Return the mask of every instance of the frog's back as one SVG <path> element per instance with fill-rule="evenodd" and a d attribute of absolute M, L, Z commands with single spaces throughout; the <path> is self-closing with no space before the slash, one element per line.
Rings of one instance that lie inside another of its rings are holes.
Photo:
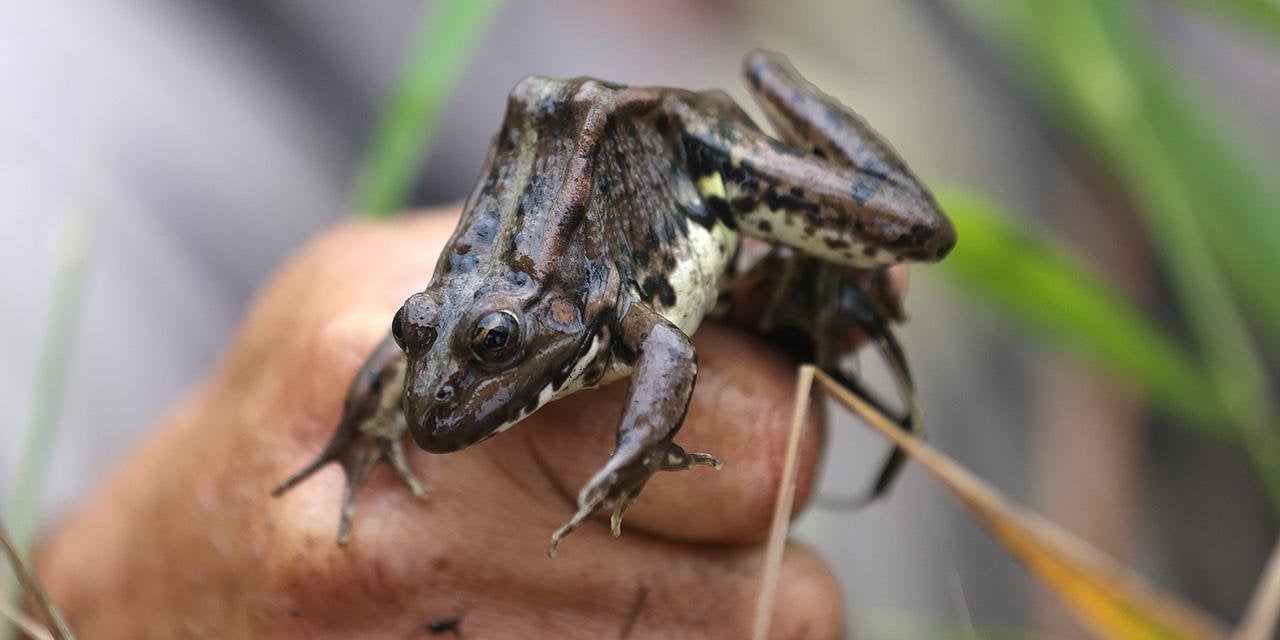
<path fill-rule="evenodd" d="M 521 81 L 511 93 L 504 122 L 493 143 L 483 179 L 475 191 L 440 267 L 448 273 L 451 264 L 472 265 L 492 279 L 528 274 L 533 282 L 581 291 L 584 298 L 608 296 L 614 306 L 640 300 L 690 334 L 713 308 L 731 272 L 738 242 L 737 231 L 705 203 L 689 172 L 691 149 L 684 149 L 678 124 L 671 121 L 668 100 L 698 101 L 704 94 L 666 88 L 631 88 L 586 78 L 565 80 L 531 77 Z M 614 269 L 616 277 L 605 277 L 597 272 L 603 264 Z M 601 290 L 601 282 L 616 282 L 618 291 Z"/>

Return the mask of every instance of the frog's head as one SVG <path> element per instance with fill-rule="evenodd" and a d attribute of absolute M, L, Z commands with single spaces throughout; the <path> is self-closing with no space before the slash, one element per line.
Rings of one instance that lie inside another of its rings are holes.
<path fill-rule="evenodd" d="M 433 287 L 409 298 L 395 316 L 392 327 L 394 338 L 409 358 L 404 393 L 404 409 L 409 431 L 420 448 L 436 453 L 456 451 L 500 432 L 527 416 L 566 387 L 595 355 L 595 341 L 584 326 L 580 305 L 565 297 L 524 292 L 483 290 L 450 296 L 453 287 Z"/>

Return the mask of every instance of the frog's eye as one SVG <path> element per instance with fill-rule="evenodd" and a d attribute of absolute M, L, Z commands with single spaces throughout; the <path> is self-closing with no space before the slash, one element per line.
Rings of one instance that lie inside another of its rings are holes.
<path fill-rule="evenodd" d="M 395 341 L 402 351 L 405 350 L 404 331 L 404 307 L 402 306 L 397 311 L 394 316 L 391 326 L 392 335 Z"/>
<path fill-rule="evenodd" d="M 429 349 L 435 341 L 436 331 L 434 327 L 421 325 L 405 318 L 407 303 L 396 312 L 391 327 L 392 336 L 401 350 L 407 353 L 412 349 Z"/>
<path fill-rule="evenodd" d="M 475 356 L 482 361 L 491 364 L 502 364 L 508 361 L 517 353 L 520 342 L 519 338 L 520 322 L 513 313 L 504 310 L 487 313 L 477 321 L 471 337 L 471 348 Z"/>

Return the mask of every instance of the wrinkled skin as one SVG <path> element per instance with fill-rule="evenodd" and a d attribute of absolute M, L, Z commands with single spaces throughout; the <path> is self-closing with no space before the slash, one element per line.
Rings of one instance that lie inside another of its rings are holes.
<path fill-rule="evenodd" d="M 455 454 L 433 455 L 408 447 L 409 463 L 430 494 L 416 501 L 385 467 L 377 470 L 361 496 L 359 534 L 345 550 L 332 544 L 342 472 L 333 465 L 283 499 L 271 500 L 268 489 L 322 447 L 339 413 L 346 385 L 366 354 L 386 334 L 389 317 L 408 294 L 420 288 L 457 218 L 455 209 L 383 224 L 347 223 L 319 238 L 292 260 L 263 292 L 220 364 L 42 544 L 37 566 L 74 628 L 87 638 L 179 637 L 450 638 L 449 620 L 462 638 L 747 638 L 774 492 L 780 473 L 792 403 L 793 365 L 767 344 L 737 329 L 710 322 L 698 332 L 699 378 L 681 440 L 691 449 L 716 451 L 727 463 L 722 471 L 699 470 L 697 483 L 678 473 L 655 476 L 628 518 L 628 535 L 614 541 L 602 521 L 583 527 L 571 552 L 554 561 L 545 557 L 545 537 L 574 509 L 574 493 L 611 449 L 626 385 L 614 385 L 553 403 L 511 431 Z M 843 623 L 837 588 L 821 562 L 804 549 L 790 548 L 785 558 L 771 638 L 839 638 Z M 808 495 L 817 459 L 820 429 L 810 429 L 801 454 L 800 496 Z"/>

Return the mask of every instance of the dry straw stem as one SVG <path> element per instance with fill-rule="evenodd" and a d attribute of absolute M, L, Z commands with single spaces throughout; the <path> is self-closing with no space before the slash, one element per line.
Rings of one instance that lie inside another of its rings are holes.
<path fill-rule="evenodd" d="M 28 636 L 37 640 L 54 640 L 53 636 L 38 621 L 13 607 L 7 600 L 0 600 L 0 619 L 6 619 L 13 623 L 14 627 Z"/>
<path fill-rule="evenodd" d="M 753 640 L 767 640 L 786 539 L 790 528 L 790 516 L 793 507 L 797 482 L 799 445 L 806 429 L 809 400 L 815 369 L 807 366 L 801 369 L 797 378 L 796 401 L 770 533 L 766 544 L 765 559 L 752 636 Z"/>
<path fill-rule="evenodd" d="M 39 638 L 49 638 L 53 640 L 73 640 L 74 636 L 38 581 L 27 569 L 4 527 L 0 524 L 0 547 L 11 566 L 21 586 L 34 600 L 49 626 L 47 631 L 31 626 L 32 622 L 18 611 L 9 611 L 7 607 L 3 610 L 3 614 L 10 619 L 29 635 Z"/>
<path fill-rule="evenodd" d="M 789 514 L 795 491 L 795 450 L 804 426 L 813 382 L 920 463 L 963 503 L 1014 557 L 1064 601 L 1077 617 L 1100 637 L 1132 639 L 1155 638 L 1227 638 L 1226 626 L 1190 605 L 1155 589 L 1147 581 L 1056 525 L 1014 505 L 993 488 L 949 458 L 924 444 L 920 439 L 904 432 L 889 418 L 813 366 L 800 367 L 796 411 L 774 521 L 766 549 L 766 560 L 757 612 L 755 640 L 766 638 L 783 546 L 789 527 Z M 1268 581 L 1280 581 L 1269 571 Z"/>
<path fill-rule="evenodd" d="M 1280 539 L 1278 539 L 1248 608 L 1235 635 L 1233 640 L 1266 640 L 1274 637 L 1280 615 Z"/>

